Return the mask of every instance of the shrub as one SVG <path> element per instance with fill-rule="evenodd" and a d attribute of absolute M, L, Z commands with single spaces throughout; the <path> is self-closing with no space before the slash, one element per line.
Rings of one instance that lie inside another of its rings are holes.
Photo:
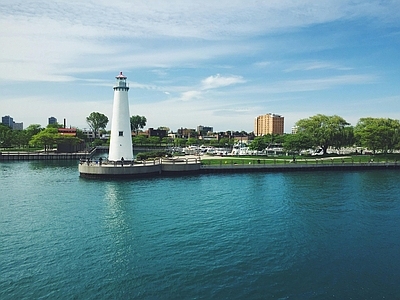
<path fill-rule="evenodd" d="M 166 151 L 151 151 L 149 152 L 144 152 L 138 153 L 136 157 L 138 161 L 139 160 L 146 160 L 159 158 L 168 156 L 169 157 L 172 155 Z"/>

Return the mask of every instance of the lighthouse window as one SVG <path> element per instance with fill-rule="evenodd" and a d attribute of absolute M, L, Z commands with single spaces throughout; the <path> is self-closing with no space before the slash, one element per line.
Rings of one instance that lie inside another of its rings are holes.
<path fill-rule="evenodd" d="M 123 131 L 119 131 L 119 136 L 123 136 Z"/>

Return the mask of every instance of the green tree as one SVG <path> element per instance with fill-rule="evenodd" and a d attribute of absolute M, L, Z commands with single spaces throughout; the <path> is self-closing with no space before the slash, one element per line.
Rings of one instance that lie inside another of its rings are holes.
<path fill-rule="evenodd" d="M 339 150 L 344 147 L 353 145 L 356 143 L 356 139 L 354 133 L 354 128 L 351 126 L 347 126 L 349 127 L 344 127 L 343 130 L 339 131 L 337 134 L 332 146 L 337 150 Z"/>
<path fill-rule="evenodd" d="M 152 145 L 156 145 L 160 144 L 160 137 L 156 136 L 152 136 L 148 138 L 148 142 Z"/>
<path fill-rule="evenodd" d="M 86 119 L 86 121 L 87 123 L 94 133 L 95 138 L 97 138 L 97 136 L 99 129 L 105 129 L 108 123 L 108 117 L 101 113 L 97 112 L 92 112 Z"/>
<path fill-rule="evenodd" d="M 219 146 L 219 141 L 217 139 L 213 139 L 209 141 L 209 145 L 211 146 L 215 146 L 215 147 Z"/>
<path fill-rule="evenodd" d="M 253 141 L 250 143 L 249 148 L 251 150 L 261 151 L 265 150 L 268 145 L 264 136 L 256 136 Z"/>
<path fill-rule="evenodd" d="M 137 115 L 130 117 L 131 130 L 132 130 L 137 134 L 139 130 L 139 129 L 143 129 L 146 125 L 147 120 L 146 117 Z"/>
<path fill-rule="evenodd" d="M 60 124 L 56 122 L 57 123 L 51 124 L 49 124 L 45 127 L 48 128 L 58 128 L 56 129 L 60 128 L 63 128 L 63 124 Z"/>
<path fill-rule="evenodd" d="M 175 146 L 184 146 L 186 143 L 186 139 L 180 138 L 175 138 L 174 141 Z"/>
<path fill-rule="evenodd" d="M 52 149 L 57 142 L 59 140 L 60 136 L 57 129 L 55 128 L 46 128 L 38 133 L 38 134 L 34 135 L 30 141 L 30 145 L 37 147 L 44 147 L 44 150 L 47 151 L 50 149 Z"/>
<path fill-rule="evenodd" d="M 296 124 L 298 133 L 301 133 L 304 138 L 308 138 L 313 146 L 314 147 L 319 147 L 323 150 L 323 154 L 326 154 L 328 148 L 335 145 L 335 141 L 343 137 L 343 132 L 350 124 L 341 117 L 336 115 L 332 116 L 328 116 L 320 114 L 308 118 L 299 120 Z"/>
<path fill-rule="evenodd" d="M 167 133 L 170 132 L 170 128 L 166 126 L 161 126 L 156 129 L 161 130 L 165 130 Z"/>
<path fill-rule="evenodd" d="M 385 153 L 391 152 L 399 147 L 400 139 L 400 124 L 399 120 L 395 120 L 387 118 L 374 118 L 368 117 L 366 118 L 361 118 L 357 124 L 354 130 L 355 135 L 362 146 L 367 148 L 371 150 L 375 153 L 379 150 Z"/>
<path fill-rule="evenodd" d="M 27 135 L 30 140 L 31 138 L 42 130 L 44 130 L 43 129 L 40 124 L 31 124 L 24 130 L 27 134 Z"/>
<path fill-rule="evenodd" d="M 228 137 L 224 137 L 220 139 L 218 143 L 220 145 L 218 146 L 225 147 L 229 146 L 231 142 L 229 138 Z"/>
<path fill-rule="evenodd" d="M 168 145 L 172 143 L 173 142 L 172 138 L 168 137 L 163 137 L 161 141 L 161 143 L 165 144 L 163 145 Z"/>
<path fill-rule="evenodd" d="M 283 144 L 285 141 L 287 134 L 273 134 L 273 135 L 272 139 L 274 144 Z"/>
<path fill-rule="evenodd" d="M 294 134 L 289 134 L 285 135 L 285 140 L 283 143 L 283 147 L 286 151 L 294 153 L 299 153 L 303 150 L 305 150 L 309 149 L 313 147 L 313 143 L 311 141 L 308 137 L 308 136 L 301 133 L 298 133 Z"/>
<path fill-rule="evenodd" d="M 8 126 L 1 124 L 0 125 L 0 147 L 3 148 L 11 147 L 12 145 L 12 129 Z"/>
<path fill-rule="evenodd" d="M 186 144 L 189 145 L 194 145 L 198 144 L 198 142 L 197 138 L 190 137 L 189 139 L 188 137 Z"/>
<path fill-rule="evenodd" d="M 30 139 L 28 138 L 27 133 L 23 130 L 12 130 L 12 143 L 11 141 L 12 146 L 14 146 L 18 148 L 21 148 L 25 146 L 28 146 L 29 142 Z"/>
<path fill-rule="evenodd" d="M 81 129 L 76 129 L 76 136 L 81 140 L 85 140 L 86 142 L 87 137 L 83 132 Z"/>
<path fill-rule="evenodd" d="M 133 138 L 132 140 L 134 145 L 141 145 L 146 144 L 148 139 L 147 136 L 143 135 L 138 135 L 134 137 Z"/>

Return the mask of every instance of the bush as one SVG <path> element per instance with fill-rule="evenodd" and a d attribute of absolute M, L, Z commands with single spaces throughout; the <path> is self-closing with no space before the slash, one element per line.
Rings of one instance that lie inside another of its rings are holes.
<path fill-rule="evenodd" d="M 168 156 L 169 157 L 172 155 L 167 152 L 168 151 L 152 151 L 150 152 L 146 152 L 138 153 L 136 157 L 138 161 L 139 160 L 146 160 L 159 158 Z"/>

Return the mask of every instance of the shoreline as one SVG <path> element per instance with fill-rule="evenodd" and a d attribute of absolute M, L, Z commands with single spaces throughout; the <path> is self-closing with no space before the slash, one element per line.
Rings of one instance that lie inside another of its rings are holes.
<path fill-rule="evenodd" d="M 340 163 L 301 163 L 257 164 L 236 164 L 204 165 L 199 158 L 186 159 L 161 159 L 143 163 L 136 163 L 124 166 L 118 165 L 80 164 L 78 168 L 81 177 L 86 178 L 136 178 L 149 177 L 172 176 L 178 176 L 208 174 L 259 173 L 295 172 L 314 171 L 361 171 L 392 169 L 390 170 L 400 169 L 400 164 L 396 162 L 388 162 L 350 163 L 346 162 Z"/>
<path fill-rule="evenodd" d="M 205 158 L 193 155 L 179 156 L 171 158 L 162 158 L 150 161 L 126 163 L 123 167 L 118 163 L 105 163 L 100 166 L 97 162 L 85 163 L 89 153 L 44 153 L 14 152 L 0 153 L 0 162 L 45 160 L 47 161 L 76 160 L 80 176 L 84 178 L 144 178 L 166 176 L 179 176 L 203 174 L 219 174 L 252 173 L 302 172 L 307 171 L 361 171 L 391 169 L 391 170 L 400 169 L 400 165 L 397 161 L 393 162 L 371 162 L 343 161 L 350 156 L 337 157 L 333 159 L 330 157 L 325 157 L 310 159 L 297 159 L 295 163 L 291 159 L 285 160 L 281 160 L 273 158 L 265 158 L 261 159 L 236 156 L 213 156 Z M 207 164 L 207 160 L 220 160 L 220 164 Z M 85 160 L 84 164 L 81 160 Z"/>

